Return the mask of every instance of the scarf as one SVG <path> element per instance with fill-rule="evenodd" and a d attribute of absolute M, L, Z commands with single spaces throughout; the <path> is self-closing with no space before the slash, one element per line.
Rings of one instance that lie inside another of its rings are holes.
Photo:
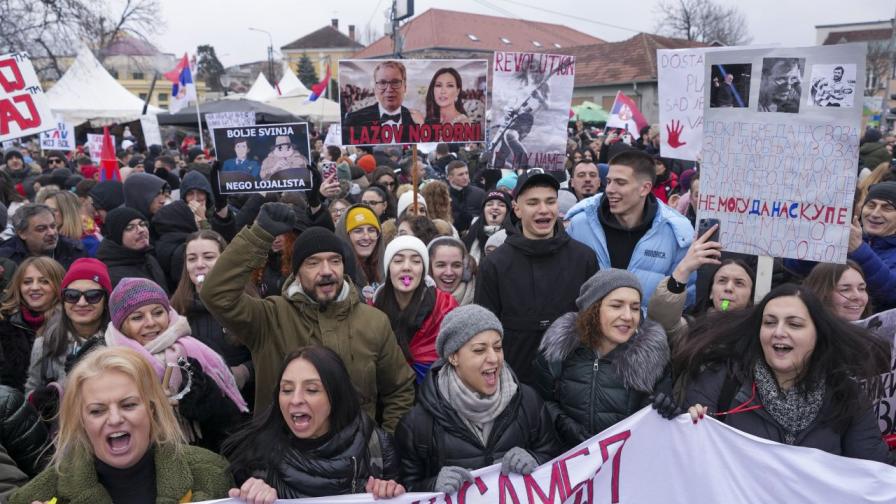
<path fill-rule="evenodd" d="M 220 389 L 238 408 L 242 412 L 247 412 L 248 408 L 238 389 L 234 378 L 229 368 L 220 356 L 205 344 L 191 336 L 191 328 L 186 318 L 179 315 L 174 309 L 169 309 L 169 327 L 144 346 L 123 334 L 111 324 L 106 328 L 105 339 L 107 346 L 126 346 L 142 354 L 155 370 L 160 380 L 163 379 L 168 363 L 176 364 L 179 357 L 196 359 L 202 367 L 202 371 L 214 380 Z M 175 390 L 179 390 L 183 379 L 179 368 L 175 367 L 171 375 L 170 386 Z"/>
<path fill-rule="evenodd" d="M 458 413 L 464 424 L 468 426 L 485 447 L 495 420 L 506 408 L 516 393 L 518 388 L 516 381 L 506 365 L 502 366 L 499 378 L 499 384 L 497 392 L 490 396 L 484 396 L 468 388 L 461 380 L 452 365 L 446 363 L 440 370 L 438 374 L 438 388 L 446 400 Z"/>
<path fill-rule="evenodd" d="M 763 359 L 759 359 L 754 366 L 754 378 L 760 398 L 764 408 L 784 429 L 784 444 L 793 445 L 798 434 L 809 426 L 816 418 L 820 410 L 825 392 L 824 381 L 819 379 L 810 385 L 806 391 L 802 392 L 795 386 L 787 390 L 781 390 L 773 373 Z"/>
<path fill-rule="evenodd" d="M 452 294 L 452 295 L 458 303 L 458 306 L 464 306 L 473 303 L 475 290 L 475 280 L 472 279 L 467 282 L 461 282 Z"/>
<path fill-rule="evenodd" d="M 22 316 L 22 320 L 33 330 L 36 331 L 41 328 L 45 321 L 45 313 L 41 313 L 35 312 L 23 305 L 20 311 Z"/>

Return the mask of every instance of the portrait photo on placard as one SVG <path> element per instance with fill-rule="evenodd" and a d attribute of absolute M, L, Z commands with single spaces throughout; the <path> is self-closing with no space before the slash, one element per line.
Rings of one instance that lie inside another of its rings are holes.
<path fill-rule="evenodd" d="M 810 89 L 806 102 L 808 106 L 823 107 L 832 107 L 853 108 L 856 95 L 856 64 L 816 64 L 811 66 Z"/>
<path fill-rule="evenodd" d="M 739 63 L 719 64 L 711 66 L 710 108 L 744 108 L 749 107 L 750 83 L 752 71 L 752 65 Z"/>
<path fill-rule="evenodd" d="M 805 58 L 792 58 L 772 57 L 763 59 L 758 104 L 758 112 L 766 112 L 799 113 L 799 111 L 805 65 Z"/>

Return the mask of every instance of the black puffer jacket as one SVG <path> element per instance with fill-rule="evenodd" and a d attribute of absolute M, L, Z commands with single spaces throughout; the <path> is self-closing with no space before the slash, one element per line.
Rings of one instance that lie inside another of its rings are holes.
<path fill-rule="evenodd" d="M 560 452 L 560 446 L 554 430 L 548 410 L 536 392 L 524 384 L 520 384 L 517 392 L 506 408 L 495 420 L 486 447 L 462 420 L 458 413 L 443 397 L 437 386 L 437 377 L 445 362 L 437 362 L 431 369 L 418 393 L 417 403 L 401 421 L 395 433 L 395 437 L 401 459 L 402 482 L 409 491 L 432 491 L 440 469 L 446 466 L 458 466 L 470 469 L 476 469 L 500 462 L 505 452 L 515 447 L 523 448 L 533 455 L 539 464 L 545 463 Z"/>
<path fill-rule="evenodd" d="M 132 250 L 116 243 L 110 239 L 104 239 L 100 244 L 97 254 L 97 259 L 101 260 L 108 268 L 113 288 L 125 277 L 137 277 L 152 280 L 167 292 L 168 285 L 166 276 L 154 254 L 153 247 L 143 251 Z"/>
<path fill-rule="evenodd" d="M 26 401 L 24 395 L 16 389 L 0 385 L 0 442 L 6 449 L 10 457 L 15 461 L 18 468 L 32 478 L 43 470 L 52 454 L 52 450 L 47 448 L 50 443 L 50 438 L 45 427 L 34 408 Z"/>
<path fill-rule="evenodd" d="M 505 243 L 481 262 L 476 284 L 475 302 L 493 312 L 500 320 L 504 329 L 504 343 L 505 359 L 524 383 L 531 384 L 533 380 L 532 368 L 543 334 L 554 321 L 563 314 L 576 310 L 575 300 L 583 283 L 598 271 L 597 259 L 593 250 L 569 236 L 558 221 L 553 238 L 543 240 L 530 240 L 523 235 L 519 225 L 507 227 L 508 236 Z"/>
<path fill-rule="evenodd" d="M 28 326 L 23 320 L 20 312 L 17 312 L 0 321 L 0 384 L 9 386 L 23 392 L 26 383 L 31 351 L 35 338 L 35 331 Z"/>
<path fill-rule="evenodd" d="M 577 313 L 567 313 L 554 322 L 543 338 L 535 365 L 536 377 L 536 388 L 544 399 L 554 419 L 554 424 L 567 449 L 574 446 L 633 414 L 648 404 L 650 395 L 658 389 L 667 393 L 671 392 L 671 374 L 669 370 L 670 351 L 665 332 L 659 324 L 646 319 L 641 327 L 629 340 L 604 356 L 598 357 L 596 350 L 582 344 L 576 327 Z"/>
<path fill-rule="evenodd" d="M 398 478 L 399 462 L 391 436 L 377 426 L 367 415 L 362 413 L 350 425 L 334 435 L 319 448 L 303 451 L 291 443 L 284 448 L 279 463 L 264 467 L 234 470 L 235 480 L 239 486 L 250 476 L 260 477 L 276 490 L 279 499 L 287 499 L 358 493 L 363 493 L 369 475 L 381 479 L 394 480 Z"/>

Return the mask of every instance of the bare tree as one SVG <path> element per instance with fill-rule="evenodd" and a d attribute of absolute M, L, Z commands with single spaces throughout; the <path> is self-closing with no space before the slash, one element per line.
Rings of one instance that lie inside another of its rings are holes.
<path fill-rule="evenodd" d="M 655 7 L 655 13 L 658 18 L 656 29 L 658 33 L 690 40 L 708 43 L 717 42 L 726 45 L 743 45 L 749 43 L 752 39 L 749 34 L 745 17 L 741 11 L 735 6 L 725 7 L 716 3 L 712 0 L 663 0 Z"/>
<path fill-rule="evenodd" d="M 892 39 L 890 38 L 885 40 L 869 41 L 867 46 L 866 61 L 867 73 L 869 78 L 866 81 L 866 94 L 873 95 L 881 88 L 885 87 L 886 77 L 896 59 L 894 59 L 894 47 Z"/>
<path fill-rule="evenodd" d="M 3 14 L 3 20 L 0 24 L 0 53 L 15 52 L 26 52 L 30 54 L 38 72 L 43 78 L 56 79 L 62 75 L 62 58 L 74 56 L 74 50 L 84 43 L 102 60 L 102 50 L 118 37 L 125 34 L 143 39 L 159 31 L 164 25 L 157 15 L 159 9 L 158 0 L 0 0 L 0 10 Z"/>
<path fill-rule="evenodd" d="M 366 46 L 372 43 L 382 37 L 382 31 L 369 22 L 368 24 L 361 29 L 358 39 L 358 42 Z"/>

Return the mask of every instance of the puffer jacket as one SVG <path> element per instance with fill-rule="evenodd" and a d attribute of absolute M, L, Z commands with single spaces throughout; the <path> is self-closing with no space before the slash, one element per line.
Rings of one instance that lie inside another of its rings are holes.
<path fill-rule="evenodd" d="M 873 237 L 865 235 L 862 244 L 854 251 L 848 254 L 848 258 L 854 260 L 861 266 L 866 278 L 868 291 L 876 311 L 883 311 L 896 307 L 896 235 L 884 237 Z"/>
<path fill-rule="evenodd" d="M 868 142 L 860 146 L 859 156 L 861 165 L 870 169 L 873 170 L 883 163 L 888 163 L 892 158 L 892 156 L 886 148 L 886 144 L 881 142 Z"/>
<path fill-rule="evenodd" d="M 288 499 L 363 493 L 368 477 L 397 481 L 399 473 L 399 461 L 391 436 L 377 426 L 374 421 L 362 413 L 349 425 L 316 449 L 304 451 L 292 444 L 284 448 L 280 461 L 272 466 L 260 467 L 250 471 L 234 471 L 238 486 L 251 475 L 262 478 L 267 484 L 276 489 L 278 499 Z"/>
<path fill-rule="evenodd" d="M 582 344 L 576 326 L 578 313 L 568 313 L 557 320 L 546 333 L 541 345 L 536 363 L 536 388 L 548 406 L 558 433 L 568 449 L 574 446 L 633 414 L 648 404 L 650 395 L 659 389 L 667 393 L 671 390 L 670 354 L 665 332 L 659 324 L 647 319 L 629 340 L 605 355 L 599 356 L 594 349 Z"/>
<path fill-rule="evenodd" d="M 274 390 L 278 385 L 278 373 L 285 355 L 301 346 L 319 344 L 334 350 L 343 360 L 355 387 L 360 391 L 362 408 L 371 418 L 376 418 L 378 402 L 382 412 L 381 425 L 388 431 L 393 431 L 399 420 L 412 406 L 414 399 L 414 377 L 398 345 L 387 317 L 377 309 L 361 303 L 357 288 L 346 276 L 340 295 L 326 306 L 321 306 L 302 291 L 300 283 L 292 277 L 288 279 L 282 295 L 261 299 L 245 294 L 245 286 L 253 271 L 265 265 L 274 237 L 254 224 L 240 231 L 218 259 L 215 267 L 206 277 L 200 296 L 209 312 L 248 347 L 252 355 L 256 371 L 255 412 L 262 412 L 269 404 Z"/>
<path fill-rule="evenodd" d="M 651 225 L 634 249 L 627 269 L 637 276 L 641 284 L 644 295 L 641 303 L 647 303 L 651 295 L 662 278 L 669 275 L 684 257 L 693 239 L 694 229 L 686 218 L 664 203 L 657 201 L 657 211 Z M 571 237 L 588 246 L 595 252 L 600 269 L 606 269 L 612 267 L 606 241 L 606 236 L 597 213 L 600 208 L 603 192 L 578 202 L 566 215 L 566 219 L 571 220 L 567 232 Z M 692 305 L 695 299 L 694 285 L 696 274 L 689 279 L 687 305 Z"/>
<path fill-rule="evenodd" d="M 457 411 L 444 398 L 438 387 L 438 374 L 445 362 L 440 360 L 431 369 L 419 391 L 417 404 L 401 421 L 395 435 L 401 461 L 402 482 L 409 491 L 432 491 L 441 468 L 447 466 L 458 466 L 470 469 L 476 469 L 501 462 L 504 453 L 515 447 L 526 449 L 541 465 L 560 453 L 560 447 L 546 406 L 534 390 L 520 383 L 518 390 L 505 409 L 495 420 L 487 444 L 483 444 L 464 422 Z"/>
<path fill-rule="evenodd" d="M 23 321 L 21 313 L 16 312 L 0 320 L 0 384 L 12 387 L 20 391 L 24 391 L 27 380 L 30 357 L 35 337 L 35 331 Z"/>
<path fill-rule="evenodd" d="M 25 399 L 24 395 L 16 389 L 0 384 L 0 442 L 6 449 L 8 454 L 15 462 L 19 469 L 30 477 L 34 477 L 42 471 L 52 455 L 52 450 L 47 450 L 51 439 L 37 412 Z"/>
<path fill-rule="evenodd" d="M 168 285 L 167 278 L 159 262 L 156 258 L 152 247 L 142 251 L 130 249 L 116 243 L 110 239 L 104 239 L 101 243 L 97 253 L 97 259 L 101 260 L 108 268 L 113 290 L 123 278 L 132 277 L 145 278 L 151 280 L 157 284 L 168 293 Z"/>
<path fill-rule="evenodd" d="M 837 455 L 888 463 L 889 453 L 886 445 L 883 441 L 874 409 L 870 407 L 863 411 L 857 411 L 848 428 L 840 434 L 823 421 L 832 407 L 831 403 L 834 399 L 826 392 L 818 415 L 814 421 L 796 436 L 794 446 L 815 448 Z M 732 377 L 740 375 L 731 364 L 709 366 L 688 384 L 686 395 L 686 405 L 700 404 L 708 407 L 710 413 L 729 410 L 743 404 L 761 404 L 758 394 L 753 398 L 753 382 Z M 784 429 L 763 407 L 738 413 L 722 416 L 717 419 L 732 427 L 752 435 L 780 443 L 784 443 Z M 726 377 L 739 385 L 727 404 L 719 404 L 726 381 Z M 857 385 L 853 393 L 861 394 Z"/>

